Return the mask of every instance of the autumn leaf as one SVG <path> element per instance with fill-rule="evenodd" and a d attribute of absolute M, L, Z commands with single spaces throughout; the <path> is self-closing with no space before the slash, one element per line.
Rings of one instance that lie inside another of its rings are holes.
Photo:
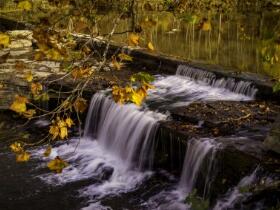
<path fill-rule="evenodd" d="M 26 0 L 22 1 L 20 1 L 17 6 L 18 6 L 18 8 L 22 10 L 29 11 L 32 9 L 32 3 L 30 1 Z"/>
<path fill-rule="evenodd" d="M 33 117 L 36 113 L 36 110 L 34 109 L 30 109 L 22 113 L 24 117 L 28 118 L 29 119 Z"/>
<path fill-rule="evenodd" d="M 61 127 L 60 130 L 59 135 L 62 140 L 63 140 L 68 137 L 68 131 L 67 127 Z"/>
<path fill-rule="evenodd" d="M 8 47 L 10 43 L 10 37 L 6 34 L 0 32 L 0 48 L 1 46 L 5 48 L 6 47 Z"/>
<path fill-rule="evenodd" d="M 74 124 L 73 120 L 69 117 L 67 117 L 65 121 L 66 125 L 70 128 L 73 126 L 71 125 L 75 125 Z"/>
<path fill-rule="evenodd" d="M 130 46 L 138 46 L 139 44 L 140 37 L 136 34 L 135 33 L 131 33 L 129 36 L 129 37 L 128 41 Z"/>
<path fill-rule="evenodd" d="M 31 82 L 32 82 L 33 78 L 32 72 L 30 71 L 28 71 L 25 75 L 25 77 L 26 81 Z"/>
<path fill-rule="evenodd" d="M 76 111 L 77 112 L 83 113 L 86 109 L 87 107 L 87 101 L 83 98 L 77 98 L 74 103 L 74 108 Z"/>
<path fill-rule="evenodd" d="M 67 167 L 69 164 L 58 156 L 55 159 L 50 161 L 47 165 L 49 169 L 56 172 L 57 173 L 61 173 L 63 169 Z"/>
<path fill-rule="evenodd" d="M 139 106 L 141 105 L 144 98 L 144 97 L 141 93 L 137 92 L 134 92 L 131 96 L 131 101 L 134 103 Z"/>
<path fill-rule="evenodd" d="M 54 140 L 58 137 L 60 132 L 60 128 L 56 125 L 51 125 L 53 126 L 50 126 L 49 132 L 52 136 L 52 140 Z"/>
<path fill-rule="evenodd" d="M 27 102 L 28 104 L 28 99 L 26 97 L 17 95 L 16 94 L 15 99 L 11 106 L 10 105 L 10 109 L 16 112 L 21 114 L 22 113 L 26 112 L 27 109 L 26 104 Z"/>
<path fill-rule="evenodd" d="M 34 95 L 38 95 L 41 93 L 39 92 L 43 90 L 43 88 L 42 84 L 37 82 L 38 83 L 32 83 L 31 86 L 31 93 Z"/>
<path fill-rule="evenodd" d="M 133 58 L 130 56 L 124 53 L 120 53 L 119 55 L 118 53 L 118 57 L 123 61 L 133 61 Z"/>
<path fill-rule="evenodd" d="M 43 154 L 45 157 L 49 157 L 51 153 L 52 149 L 51 145 L 50 147 L 49 145 L 44 152 Z"/>
<path fill-rule="evenodd" d="M 147 47 L 150 51 L 154 51 L 155 50 L 153 45 L 150 41 L 147 45 Z"/>
<path fill-rule="evenodd" d="M 30 154 L 29 153 L 24 151 L 25 152 L 22 152 L 16 155 L 16 161 L 19 162 L 27 162 L 30 158 Z"/>
<path fill-rule="evenodd" d="M 117 61 L 115 56 L 112 56 L 112 66 L 117 70 L 121 70 L 122 64 Z"/>
<path fill-rule="evenodd" d="M 58 50 L 54 49 L 49 49 L 51 50 L 48 50 L 45 54 L 48 59 L 56 61 L 60 61 L 64 59 L 64 58 L 60 52 Z"/>
<path fill-rule="evenodd" d="M 14 143 L 10 145 L 10 148 L 12 152 L 16 153 L 20 153 L 24 151 L 22 146 L 21 143 L 17 142 L 14 142 Z"/>
<path fill-rule="evenodd" d="M 211 24 L 209 21 L 204 21 L 206 22 L 203 22 L 202 26 L 202 30 L 205 31 L 210 31 L 212 29 Z"/>
<path fill-rule="evenodd" d="M 73 78 L 76 80 L 76 79 L 87 78 L 91 75 L 93 74 L 93 70 L 89 68 L 83 68 L 75 67 L 77 68 L 73 69 L 72 73 L 71 73 Z"/>

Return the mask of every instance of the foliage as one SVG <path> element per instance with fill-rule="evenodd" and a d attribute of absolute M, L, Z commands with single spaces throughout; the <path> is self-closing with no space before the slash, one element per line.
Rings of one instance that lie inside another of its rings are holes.
<path fill-rule="evenodd" d="M 31 155 L 27 150 L 28 148 L 39 145 L 44 145 L 45 149 L 43 156 L 49 157 L 52 151 L 52 145 L 59 141 L 67 141 L 70 131 L 75 124 L 81 126 L 80 115 L 86 111 L 88 106 L 88 102 L 83 96 L 83 92 L 94 76 L 96 71 L 102 71 L 104 65 L 109 65 L 113 75 L 115 70 L 122 70 L 126 63 L 133 62 L 133 58 L 129 55 L 122 53 L 112 56 L 111 60 L 107 60 L 108 49 L 100 58 L 101 61 L 98 67 L 89 64 L 88 60 L 92 55 L 94 49 L 89 45 L 78 46 L 77 39 L 77 33 L 83 33 L 90 35 L 90 39 L 95 38 L 96 34 L 95 28 L 96 24 L 96 9 L 97 5 L 95 1 L 79 0 L 46 0 L 46 4 L 41 4 L 35 1 L 27 0 L 16 1 L 17 7 L 21 12 L 23 18 L 30 18 L 35 26 L 32 30 L 36 48 L 32 58 L 36 61 L 43 61 L 48 60 L 60 63 L 61 70 L 63 74 L 57 81 L 67 78 L 73 80 L 74 87 L 67 95 L 65 99 L 60 99 L 58 105 L 52 110 L 46 110 L 37 105 L 37 101 L 48 101 L 50 97 L 50 91 L 46 86 L 45 81 L 37 79 L 35 74 L 30 69 L 27 63 L 20 61 L 15 62 L 15 68 L 29 86 L 29 93 L 25 95 L 22 92 L 15 96 L 13 101 L 10 106 L 10 109 L 28 120 L 42 117 L 49 117 L 51 124 L 49 127 L 47 136 L 31 144 L 24 141 L 17 141 L 10 145 L 11 151 L 16 154 L 16 162 L 25 162 L 29 160 Z M 129 103 L 134 103 L 140 106 L 147 96 L 149 89 L 154 87 L 150 84 L 154 78 L 147 73 L 141 72 L 132 76 L 126 85 L 114 83 L 112 87 L 112 96 L 115 101 L 120 104 Z M 149 51 L 154 51 L 155 48 L 150 40 L 142 38 L 138 32 L 129 32 L 127 41 L 128 45 L 132 47 L 146 46 Z M 64 168 L 69 165 L 60 157 L 58 156 L 47 164 L 48 168 L 57 173 L 61 173 Z M 0 32 L 0 48 L 8 48 L 11 41 L 10 35 Z M 145 23 L 148 27 L 155 24 L 152 20 L 146 20 Z M 104 37 L 109 42 L 112 35 L 115 29 L 113 28 L 111 34 Z M 120 17 L 114 20 L 117 24 Z M 125 13 L 130 12 L 126 9 Z"/>
<path fill-rule="evenodd" d="M 208 210 L 209 208 L 209 200 L 205 200 L 203 199 L 198 196 L 197 195 L 197 191 L 196 189 L 194 190 L 189 194 L 185 200 L 185 204 L 186 203 L 190 205 L 192 210 Z"/>
<path fill-rule="evenodd" d="M 280 81 L 276 83 L 273 87 L 273 91 L 276 92 L 280 91 Z"/>

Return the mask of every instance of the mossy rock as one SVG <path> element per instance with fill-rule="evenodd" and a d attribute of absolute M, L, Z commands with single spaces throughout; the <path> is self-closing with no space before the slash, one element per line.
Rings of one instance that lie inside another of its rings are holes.
<path fill-rule="evenodd" d="M 273 125 L 269 134 L 265 140 L 264 143 L 267 149 L 275 152 L 279 154 L 280 154 L 280 115 L 279 115 L 276 122 Z"/>

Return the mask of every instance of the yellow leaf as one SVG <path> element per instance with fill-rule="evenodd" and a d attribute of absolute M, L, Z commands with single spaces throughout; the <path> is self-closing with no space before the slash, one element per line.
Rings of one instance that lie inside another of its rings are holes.
<path fill-rule="evenodd" d="M 56 172 L 57 173 L 61 173 L 63 169 L 69 165 L 66 161 L 62 160 L 58 155 L 55 159 L 50 161 L 47 165 L 49 169 Z"/>
<path fill-rule="evenodd" d="M 0 48 L 1 46 L 4 47 L 8 47 L 10 43 L 10 37 L 9 36 L 5 34 L 0 32 Z"/>
<path fill-rule="evenodd" d="M 46 57 L 51 60 L 58 61 L 63 60 L 63 57 L 59 51 L 55 49 L 51 49 L 46 52 Z"/>
<path fill-rule="evenodd" d="M 152 51 L 154 51 L 154 47 L 152 43 L 150 41 L 147 46 L 148 49 Z"/>
<path fill-rule="evenodd" d="M 203 22 L 202 26 L 202 30 L 205 31 L 210 31 L 212 29 L 211 24 L 209 21 L 205 21 L 207 22 Z"/>
<path fill-rule="evenodd" d="M 72 77 L 75 79 L 86 78 L 90 76 L 91 74 L 92 76 L 93 71 L 89 68 L 75 68 L 72 72 Z"/>
<path fill-rule="evenodd" d="M 59 128 L 66 127 L 67 125 L 65 121 L 63 120 L 61 120 L 58 118 L 57 124 Z"/>
<path fill-rule="evenodd" d="M 62 140 L 68 137 L 68 131 L 67 127 L 62 127 L 61 126 L 59 135 Z"/>
<path fill-rule="evenodd" d="M 51 153 L 52 149 L 51 145 L 50 147 L 49 145 L 44 152 L 43 154 L 45 157 L 49 157 Z"/>
<path fill-rule="evenodd" d="M 25 162 L 29 160 L 30 158 L 30 154 L 27 152 L 24 151 L 16 155 L 16 161 L 19 162 Z"/>
<path fill-rule="evenodd" d="M 86 110 L 87 106 L 87 101 L 85 99 L 81 98 L 77 98 L 74 103 L 74 107 L 77 113 L 78 112 L 82 113 Z"/>
<path fill-rule="evenodd" d="M 39 92 L 43 90 L 43 88 L 42 84 L 38 83 L 32 83 L 31 86 L 31 91 L 33 95 L 38 95 L 41 93 Z"/>
<path fill-rule="evenodd" d="M 140 45 L 139 44 L 140 37 L 136 34 L 135 33 L 131 33 L 129 36 L 128 42 L 129 40 L 129 45 L 136 46 Z"/>
<path fill-rule="evenodd" d="M 33 78 L 32 72 L 30 71 L 26 73 L 25 76 L 26 81 L 31 82 L 32 82 Z"/>
<path fill-rule="evenodd" d="M 28 118 L 32 118 L 36 113 L 36 110 L 34 109 L 30 109 L 22 113 L 24 117 Z"/>
<path fill-rule="evenodd" d="M 131 96 L 131 101 L 137 105 L 140 106 L 141 105 L 144 98 L 142 95 L 136 92 L 134 92 Z"/>
<path fill-rule="evenodd" d="M 14 142 L 14 143 L 10 145 L 10 149 L 15 153 L 20 153 L 24 151 L 22 147 L 21 143 L 17 142 Z"/>
<path fill-rule="evenodd" d="M 27 98 L 22 96 L 17 95 L 16 94 L 15 99 L 11 106 L 10 105 L 10 109 L 16 112 L 21 114 L 22 113 L 26 112 L 27 109 L 26 104 L 28 101 L 28 99 Z"/>
<path fill-rule="evenodd" d="M 65 122 L 69 128 L 73 126 L 71 125 L 74 125 L 74 123 L 70 117 L 69 117 L 67 118 L 66 118 Z"/>
<path fill-rule="evenodd" d="M 18 8 L 22 10 L 29 11 L 32 9 L 32 3 L 30 1 L 26 0 L 24 1 L 22 1 L 18 3 Z"/>
<path fill-rule="evenodd" d="M 50 128 L 49 132 L 52 136 L 52 140 L 55 140 L 58 136 L 60 132 L 60 130 L 58 126 L 54 125 L 50 126 Z"/>
<path fill-rule="evenodd" d="M 120 53 L 119 55 L 118 53 L 118 57 L 122 60 L 127 61 L 133 61 L 133 58 L 130 56 L 124 53 Z"/>
<path fill-rule="evenodd" d="M 113 56 L 112 59 L 112 63 L 113 67 L 117 70 L 121 70 L 121 63 L 120 63 L 117 61 L 115 56 Z"/>

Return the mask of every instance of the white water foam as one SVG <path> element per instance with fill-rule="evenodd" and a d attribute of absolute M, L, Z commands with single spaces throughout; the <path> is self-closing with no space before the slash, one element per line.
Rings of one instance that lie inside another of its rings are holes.
<path fill-rule="evenodd" d="M 153 84 L 155 87 L 155 89 L 150 90 L 147 100 L 148 104 L 154 105 L 159 108 L 166 107 L 172 107 L 185 106 L 189 104 L 194 101 L 214 101 L 218 100 L 229 101 L 246 101 L 253 100 L 253 97 L 248 96 L 241 94 L 232 92 L 228 89 L 216 87 L 212 87 L 206 84 L 202 83 L 202 84 L 187 77 L 175 76 L 169 76 L 165 77 L 161 76 L 157 76 L 157 78 Z"/>

